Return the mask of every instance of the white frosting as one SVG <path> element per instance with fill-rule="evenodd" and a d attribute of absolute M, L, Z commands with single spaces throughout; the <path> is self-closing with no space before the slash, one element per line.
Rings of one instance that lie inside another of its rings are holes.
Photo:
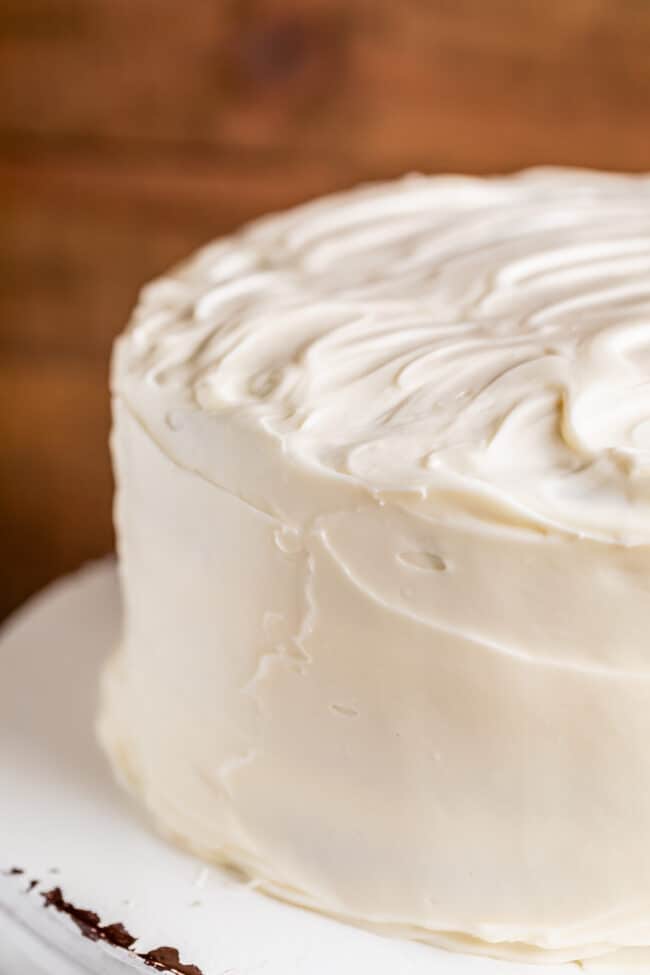
<path fill-rule="evenodd" d="M 469 950 L 555 960 L 650 944 L 650 661 L 650 179 L 561 171 L 537 171 L 499 180 L 416 177 L 328 198 L 252 225 L 212 245 L 144 291 L 130 327 L 117 344 L 113 370 L 118 532 L 127 611 L 123 646 L 107 676 L 101 731 L 107 748 L 166 831 L 204 856 L 238 863 L 273 893 L 367 925 Z"/>

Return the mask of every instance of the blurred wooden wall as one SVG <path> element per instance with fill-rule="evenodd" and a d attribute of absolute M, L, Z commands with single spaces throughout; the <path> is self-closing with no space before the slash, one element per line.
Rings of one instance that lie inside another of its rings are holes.
<path fill-rule="evenodd" d="M 650 167 L 650 0 L 177 0 L 0 0 L 0 613 L 4 613 L 53 576 L 111 548 L 107 365 L 111 340 L 123 324 L 140 284 L 211 236 L 227 231 L 251 216 L 366 179 L 396 175 L 406 170 L 494 172 L 536 163 L 561 163 L 636 170 Z"/>

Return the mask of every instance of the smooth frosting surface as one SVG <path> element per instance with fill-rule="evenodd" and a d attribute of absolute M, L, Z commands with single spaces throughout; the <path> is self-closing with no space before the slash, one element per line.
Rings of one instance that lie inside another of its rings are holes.
<path fill-rule="evenodd" d="M 474 951 L 561 961 L 650 943 L 650 656 L 650 179 L 543 169 L 495 180 L 412 177 L 335 196 L 263 220 L 209 246 L 144 291 L 129 328 L 116 345 L 113 374 L 118 532 L 126 607 L 124 643 L 108 673 L 100 733 L 107 749 L 166 831 L 204 856 L 238 863 L 271 892 L 387 931 Z"/>

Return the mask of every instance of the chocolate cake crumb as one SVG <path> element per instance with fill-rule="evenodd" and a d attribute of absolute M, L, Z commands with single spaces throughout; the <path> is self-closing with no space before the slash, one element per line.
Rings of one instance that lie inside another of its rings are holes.
<path fill-rule="evenodd" d="M 94 912 L 75 907 L 72 903 L 65 901 L 60 887 L 54 887 L 53 889 L 41 894 L 47 907 L 52 907 L 56 910 L 69 916 L 79 928 L 83 935 L 94 941 L 101 940 L 101 928 L 99 916 Z"/>
<path fill-rule="evenodd" d="M 95 912 L 79 908 L 64 899 L 62 889 L 58 886 L 49 891 L 41 893 L 46 907 L 51 907 L 60 912 L 68 915 L 75 923 L 83 935 L 93 941 L 103 941 L 127 951 L 143 960 L 146 965 L 159 971 L 167 972 L 171 975 L 203 975 L 201 969 L 194 965 L 181 962 L 178 949 L 167 946 L 162 946 L 143 953 L 133 952 L 133 945 L 137 939 L 119 922 L 101 926 L 99 917 Z M 29 889 L 36 885 L 39 881 L 32 881 Z M 17 873 L 23 873 L 17 869 Z"/>
<path fill-rule="evenodd" d="M 7 871 L 7 875 L 10 876 L 16 875 L 20 875 L 24 873 L 24 869 L 16 867 L 12 867 Z"/>
<path fill-rule="evenodd" d="M 40 882 L 36 879 L 32 879 L 29 883 L 28 888 L 27 886 L 26 893 L 27 893 L 31 892 L 37 885 Z"/>
<path fill-rule="evenodd" d="M 131 948 L 136 939 L 129 933 L 121 922 L 117 922 L 101 928 L 102 934 L 102 939 L 116 946 L 127 949 Z"/>
<path fill-rule="evenodd" d="M 180 960 L 178 951 L 174 948 L 166 946 L 160 947 L 139 955 L 140 958 L 144 960 L 145 964 L 158 970 L 172 973 L 172 975 L 204 975 L 197 966 L 190 964 L 183 964 Z"/>
<path fill-rule="evenodd" d="M 115 946 L 128 949 L 133 945 L 136 939 L 119 922 L 104 926 L 100 924 L 99 916 L 94 912 L 79 908 L 65 900 L 60 887 L 56 887 L 51 890 L 42 894 L 46 906 L 55 908 L 59 912 L 67 914 L 76 924 L 84 936 L 94 941 L 102 940 Z"/>

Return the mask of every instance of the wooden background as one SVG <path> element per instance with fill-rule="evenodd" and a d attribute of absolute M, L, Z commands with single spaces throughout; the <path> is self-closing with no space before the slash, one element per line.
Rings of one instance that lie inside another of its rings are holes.
<path fill-rule="evenodd" d="M 128 0 L 0 0 L 0 616 L 53 576 L 111 548 L 111 479 L 106 444 L 108 429 L 107 364 L 111 340 L 123 324 L 140 284 L 210 237 L 235 227 L 246 218 L 364 179 L 396 175 L 406 170 L 492 172 L 551 162 L 635 170 L 650 168 L 650 0 Z"/>

